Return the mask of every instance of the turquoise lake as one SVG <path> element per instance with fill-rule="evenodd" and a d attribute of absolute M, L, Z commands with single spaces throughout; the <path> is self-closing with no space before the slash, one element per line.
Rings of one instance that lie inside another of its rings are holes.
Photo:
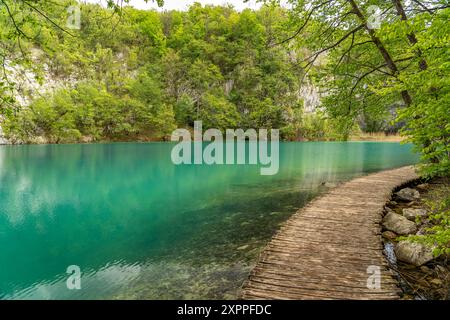
<path fill-rule="evenodd" d="M 282 222 L 314 197 L 327 190 L 330 185 L 369 173 L 416 163 L 419 157 L 411 152 L 412 146 L 393 143 L 339 143 L 280 143 L 280 172 L 273 176 L 261 176 L 258 165 L 173 165 L 170 157 L 173 143 L 129 143 L 82 145 L 56 145 L 0 146 L 0 299 L 232 299 L 237 297 L 240 288 L 263 248 Z M 81 290 L 69 290 L 65 284 L 69 276 L 66 272 L 69 265 L 78 265 L 82 271 Z"/>

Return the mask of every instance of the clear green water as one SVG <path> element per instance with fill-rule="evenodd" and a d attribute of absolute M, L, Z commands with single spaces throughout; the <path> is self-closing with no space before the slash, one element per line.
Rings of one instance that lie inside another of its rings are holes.
<path fill-rule="evenodd" d="M 366 173 L 415 163 L 418 157 L 411 152 L 411 146 L 392 143 L 283 143 L 280 147 L 280 172 L 274 176 L 261 176 L 257 166 L 174 166 L 170 160 L 171 144 L 160 143 L 142 144 L 126 144 L 19 146 L 0 146 L 0 298 L 7 299 L 171 299 L 235 298 L 264 245 L 282 222 L 316 195 L 326 190 L 322 183 L 344 181 Z M 82 272 L 82 290 L 68 290 L 66 286 L 66 270 L 69 265 L 79 265 Z"/>

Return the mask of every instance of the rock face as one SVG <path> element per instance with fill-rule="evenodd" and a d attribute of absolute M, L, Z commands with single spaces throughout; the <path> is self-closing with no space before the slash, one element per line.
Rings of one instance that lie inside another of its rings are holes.
<path fill-rule="evenodd" d="M 316 112 L 316 111 L 320 105 L 321 99 L 320 89 L 313 85 L 309 79 L 306 79 L 306 82 L 302 87 L 299 93 L 299 96 L 303 99 L 304 103 L 304 109 L 305 113 L 312 113 Z"/>
<path fill-rule="evenodd" d="M 391 212 L 389 212 L 384 218 L 383 223 L 383 227 L 388 230 L 400 235 L 406 235 L 414 233 L 418 230 L 414 222 L 410 221 L 406 218 L 405 217 L 395 213 Z"/>
<path fill-rule="evenodd" d="M 420 266 L 430 261 L 434 258 L 432 253 L 432 249 L 422 244 L 418 243 L 411 242 L 405 241 L 400 241 L 395 247 L 395 253 L 398 260 L 417 266 Z"/>
<path fill-rule="evenodd" d="M 1 126 L 0 128 L 0 145 L 10 144 L 9 143 L 9 141 L 4 138 Z"/>
<path fill-rule="evenodd" d="M 407 208 L 403 209 L 403 216 L 409 220 L 414 221 L 416 220 L 416 216 L 417 217 L 423 218 L 427 216 L 427 210 L 423 209 L 416 209 L 410 208 Z"/>
<path fill-rule="evenodd" d="M 33 137 L 29 140 L 33 143 L 36 144 L 46 144 L 50 142 L 44 137 L 42 136 L 35 136 L 37 137 Z"/>
<path fill-rule="evenodd" d="M 0 145 L 10 144 L 10 143 L 4 136 L 3 130 L 1 126 L 1 122 L 3 121 L 3 118 L 0 114 Z"/>
<path fill-rule="evenodd" d="M 412 201 L 420 199 L 420 194 L 417 190 L 409 188 L 404 188 L 397 192 L 397 198 L 403 201 Z"/>

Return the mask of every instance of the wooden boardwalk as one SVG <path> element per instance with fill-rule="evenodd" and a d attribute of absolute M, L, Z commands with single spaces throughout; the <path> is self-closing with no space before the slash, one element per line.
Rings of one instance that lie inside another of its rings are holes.
<path fill-rule="evenodd" d="M 384 206 L 391 196 L 393 189 L 403 184 L 418 178 L 412 166 L 381 172 L 358 178 L 343 184 L 311 202 L 292 216 L 280 229 L 267 246 L 261 255 L 259 261 L 241 290 L 241 299 L 396 299 L 400 296 L 396 280 L 389 269 L 383 253 L 381 234 L 381 223 Z M 379 266 L 381 273 L 381 289 L 368 289 L 368 278 L 374 273 L 368 273 L 369 266 Z"/>

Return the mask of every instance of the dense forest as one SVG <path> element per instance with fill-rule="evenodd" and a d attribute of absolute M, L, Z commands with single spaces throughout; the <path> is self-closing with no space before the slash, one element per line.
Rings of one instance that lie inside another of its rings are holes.
<path fill-rule="evenodd" d="M 186 12 L 172 12 L 140 11 L 127 6 L 116 14 L 98 5 L 81 5 L 81 30 L 68 30 L 73 36 L 51 25 L 44 25 L 34 29 L 32 22 L 24 22 L 21 28 L 33 41 L 22 40 L 21 47 L 29 57 L 29 67 L 44 82 L 49 75 L 64 85 L 48 95 L 33 98 L 28 107 L 22 108 L 12 103 L 8 110 L 4 131 L 12 140 L 29 141 L 38 136 L 43 136 L 53 142 L 77 141 L 83 137 L 89 137 L 95 140 L 108 139 L 132 139 L 142 136 L 153 139 L 164 139 L 177 127 L 190 127 L 196 119 L 202 120 L 205 128 L 280 128 L 285 139 L 294 139 L 301 120 L 302 102 L 300 95 L 302 70 L 296 61 L 299 54 L 297 49 L 288 50 L 281 46 L 269 47 L 285 34 L 286 13 L 278 7 L 266 7 L 257 12 L 247 10 L 239 14 L 230 7 L 206 7 L 196 4 Z M 64 27 L 65 12 L 50 4 L 46 10 Z M 16 32 L 3 14 L 4 37 L 11 39 L 6 32 Z M 15 46 L 17 40 L 13 39 L 3 45 Z M 20 58 L 21 53 L 18 49 L 14 61 Z"/>
<path fill-rule="evenodd" d="M 231 7 L 192 5 L 187 12 L 138 10 L 126 5 L 128 1 L 108 1 L 107 8 L 96 4 L 79 4 L 75 1 L 16 1 L 0 0 L 0 56 L 3 65 L 0 86 L 2 128 L 6 137 L 13 143 L 51 142 L 56 143 L 111 140 L 165 140 L 176 127 L 192 127 L 194 120 L 202 120 L 204 128 L 278 128 L 284 140 L 344 140 L 357 131 L 395 131 L 399 128 L 421 151 L 429 173 L 444 173 L 449 171 L 450 144 L 449 105 L 450 42 L 449 11 L 447 1 L 364 1 L 338 0 L 290 1 L 290 8 L 281 7 L 275 0 L 265 4 L 259 11 L 245 10 L 239 13 Z M 321 103 L 311 112 L 305 112 L 305 101 L 311 88 L 318 88 Z M 80 9 L 80 28 L 72 28 L 66 24 L 71 18 L 71 5 Z M 41 90 L 33 90 L 21 83 L 25 80 L 41 84 Z"/>

